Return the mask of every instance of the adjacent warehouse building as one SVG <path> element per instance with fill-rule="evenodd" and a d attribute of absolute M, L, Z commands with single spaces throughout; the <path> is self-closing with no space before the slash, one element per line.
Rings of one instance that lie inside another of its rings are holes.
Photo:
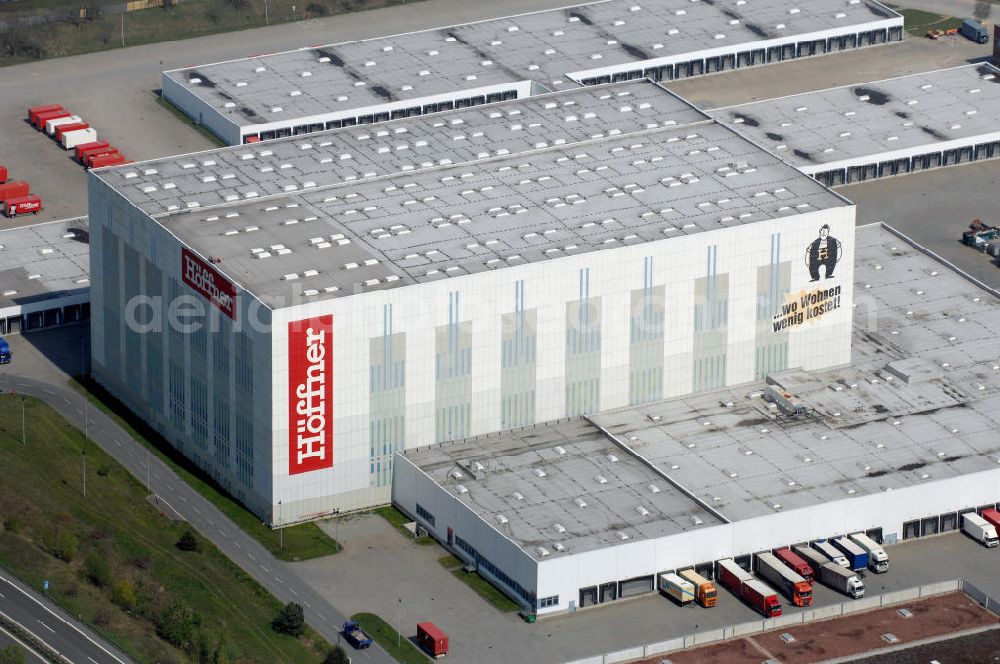
<path fill-rule="evenodd" d="M 888 543 L 960 528 L 961 513 L 1000 501 L 1000 363 L 995 334 L 1000 321 L 1000 294 L 978 287 L 879 225 L 857 229 L 855 278 L 843 290 L 855 290 L 852 364 L 820 371 L 776 371 L 759 381 L 689 396 L 407 451 L 398 455 L 392 500 L 442 542 L 524 606 L 543 613 L 571 610 L 653 590 L 655 574 L 693 565 L 710 574 L 712 561 L 819 538 L 866 530 Z"/>
<path fill-rule="evenodd" d="M 877 178 L 908 173 L 1000 156 L 1000 70 L 986 62 L 751 103 L 708 111 L 719 121 L 732 124 L 752 140 L 829 187 Z"/>
<path fill-rule="evenodd" d="M 903 17 L 875 0 L 803 0 L 792 4 L 778 0 L 725 3 L 684 0 L 607 0 L 600 2 L 394 36 L 321 46 L 163 72 L 163 97 L 231 145 L 400 118 L 571 89 L 578 86 L 645 78 L 663 81 L 902 40 Z"/>
<path fill-rule="evenodd" d="M 39 224 L 0 231 L 0 335 L 15 333 L 89 319 L 90 308 L 89 299 L 89 225 L 86 217 Z"/>
<path fill-rule="evenodd" d="M 92 367 L 97 379 L 266 521 L 281 524 L 389 501 L 392 468 L 397 450 L 745 383 L 786 368 L 820 369 L 849 362 L 855 206 L 649 81 L 602 86 L 312 136 L 91 171 Z M 782 314 L 804 297 L 796 316 Z"/>

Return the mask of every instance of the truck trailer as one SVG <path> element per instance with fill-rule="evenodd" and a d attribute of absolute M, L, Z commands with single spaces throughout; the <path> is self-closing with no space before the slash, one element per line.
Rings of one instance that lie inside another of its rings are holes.
<path fill-rule="evenodd" d="M 660 592 L 670 597 L 679 605 L 685 605 L 695 600 L 695 586 L 691 583 L 678 575 L 673 573 L 665 573 L 658 576 L 658 587 Z"/>
<path fill-rule="evenodd" d="M 58 117 L 47 119 L 45 123 L 45 132 L 50 136 L 54 135 L 57 127 L 64 124 L 74 124 L 83 122 L 80 116 L 68 115 L 61 115 Z"/>
<path fill-rule="evenodd" d="M 99 153 L 102 151 L 111 151 L 117 149 L 112 147 L 108 141 L 101 140 L 79 145 L 74 148 L 76 159 L 82 163 L 86 163 L 86 159 L 89 155 Z"/>
<path fill-rule="evenodd" d="M 0 364 L 6 364 L 12 362 L 12 352 L 11 354 L 9 343 L 0 336 Z"/>
<path fill-rule="evenodd" d="M 767 552 L 756 555 L 756 573 L 773 586 L 783 592 L 794 605 L 800 607 L 811 606 L 813 598 L 811 586 L 802 576 L 787 566 L 772 553 Z"/>
<path fill-rule="evenodd" d="M 8 199 L 26 196 L 30 193 L 30 187 L 28 181 L 11 181 L 4 184 L 0 185 L 0 201 L 4 201 Z"/>
<path fill-rule="evenodd" d="M 863 583 L 856 573 L 833 562 L 826 562 L 819 569 L 819 576 L 821 583 L 827 586 L 845 594 L 855 599 L 859 599 L 864 596 L 865 589 Z"/>
<path fill-rule="evenodd" d="M 962 531 L 988 548 L 992 548 L 998 546 L 998 539 L 996 527 L 982 517 L 974 512 L 970 512 L 963 515 Z"/>
<path fill-rule="evenodd" d="M 42 202 L 40 198 L 32 193 L 23 197 L 9 198 L 3 201 L 3 209 L 4 213 L 7 217 L 12 218 L 20 214 L 30 213 L 37 214 L 42 208 Z"/>
<path fill-rule="evenodd" d="M 69 111 L 60 108 L 60 109 L 43 112 L 41 112 L 35 115 L 34 125 L 37 130 L 41 131 L 45 130 L 46 124 L 51 119 L 70 117 L 72 115 Z"/>
<path fill-rule="evenodd" d="M 125 164 L 127 160 L 119 151 L 115 151 L 96 154 L 89 156 L 86 164 L 88 169 L 92 169 Z"/>
<path fill-rule="evenodd" d="M 417 624 L 417 638 L 419 643 L 429 655 L 435 658 L 442 657 L 448 653 L 449 643 L 448 637 L 438 628 L 431 622 L 422 622 Z"/>
<path fill-rule="evenodd" d="M 85 122 L 79 122 L 75 123 L 69 123 L 58 125 L 53 134 L 54 139 L 61 144 L 63 135 L 70 132 L 82 130 L 90 128 L 89 124 Z"/>
<path fill-rule="evenodd" d="M 719 582 L 766 618 L 781 616 L 781 605 L 776 593 L 765 584 L 755 578 L 748 572 L 739 566 L 731 559 L 724 559 L 717 562 L 717 577 Z"/>
<path fill-rule="evenodd" d="M 702 606 L 706 608 L 710 608 L 717 605 L 717 589 L 713 583 L 698 573 L 693 569 L 684 569 L 677 574 L 692 584 L 695 589 L 695 600 Z"/>
<path fill-rule="evenodd" d="M 42 105 L 28 108 L 28 120 L 31 125 L 36 125 L 37 117 L 39 114 L 52 112 L 55 111 L 60 111 L 64 110 L 62 106 L 58 104 L 51 104 L 47 105 Z"/>
<path fill-rule="evenodd" d="M 845 568 L 850 566 L 849 562 L 843 554 L 827 540 L 820 540 L 813 542 L 812 546 L 829 560 Z"/>
<path fill-rule="evenodd" d="M 868 552 L 869 556 L 868 566 L 874 573 L 883 573 L 887 571 L 889 567 L 889 560 L 888 556 L 882 547 L 876 542 L 864 533 L 855 533 L 848 536 L 850 539 L 863 549 Z"/>
<path fill-rule="evenodd" d="M 980 516 L 995 528 L 1000 528 L 1000 511 L 993 508 L 986 508 L 981 511 Z M 997 534 L 1000 534 L 999 530 Z"/>
<path fill-rule="evenodd" d="M 96 141 L 97 137 L 97 131 L 93 128 L 88 127 L 74 131 L 67 131 L 63 133 L 61 141 L 62 147 L 67 150 L 73 149 L 79 145 L 92 143 Z"/>
<path fill-rule="evenodd" d="M 0 185 L 6 182 L 8 178 L 8 169 L 4 166 L 0 166 Z"/>
<path fill-rule="evenodd" d="M 801 576 L 812 586 L 815 582 L 815 574 L 811 565 L 796 553 L 792 552 L 790 548 L 784 547 L 772 551 L 776 558 Z"/>
<path fill-rule="evenodd" d="M 869 558 L 868 552 L 859 545 L 847 537 L 840 537 L 830 540 L 834 547 L 842 553 L 847 560 L 849 569 L 857 571 L 868 568 Z"/>

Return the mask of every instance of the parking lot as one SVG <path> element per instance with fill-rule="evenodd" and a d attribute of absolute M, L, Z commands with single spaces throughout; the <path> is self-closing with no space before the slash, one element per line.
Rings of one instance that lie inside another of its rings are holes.
<path fill-rule="evenodd" d="M 565 662 L 761 618 L 726 590 L 720 590 L 719 605 L 711 610 L 692 605 L 677 607 L 658 593 L 545 619 L 531 625 L 524 622 L 514 613 L 501 614 L 436 562 L 447 552 L 438 546 L 419 546 L 408 541 L 378 516 L 363 515 L 323 525 L 345 545 L 345 550 L 335 557 L 293 564 L 291 568 L 345 614 L 372 610 L 394 625 L 400 620 L 404 636 L 414 636 L 417 621 L 432 620 L 451 637 L 450 662 L 509 663 L 511 643 L 517 643 L 518 657 L 526 661 Z M 996 575 L 1000 549 L 986 549 L 960 534 L 949 534 L 887 547 L 891 562 L 890 572 L 882 575 L 866 574 L 867 594 L 878 594 L 961 577 L 967 578 L 992 596 L 1000 596 L 1000 575 Z M 825 586 L 814 587 L 814 606 L 829 606 L 848 599 Z M 782 601 L 786 614 L 803 611 Z"/>

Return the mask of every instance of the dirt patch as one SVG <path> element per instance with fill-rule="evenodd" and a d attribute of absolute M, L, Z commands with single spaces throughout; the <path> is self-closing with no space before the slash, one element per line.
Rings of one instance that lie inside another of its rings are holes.
<path fill-rule="evenodd" d="M 915 646 L 906 650 L 853 660 L 851 664 L 926 664 L 934 660 L 951 664 L 995 664 L 1000 662 L 1000 629 L 981 633 L 920 646 Z"/>
<path fill-rule="evenodd" d="M 752 637 L 785 664 L 807 664 L 854 654 L 861 655 L 869 651 L 890 646 L 881 636 L 889 632 L 898 638 L 897 645 L 912 641 L 1000 623 L 997 617 L 960 593 L 949 594 L 846 617 L 797 626 Z M 783 631 L 792 634 L 796 640 L 787 644 L 780 638 Z M 906 608 L 913 614 L 906 619 L 898 614 L 899 608 Z"/>
<path fill-rule="evenodd" d="M 744 664 L 763 661 L 767 656 L 745 638 L 686 651 L 673 653 L 665 657 L 660 656 L 645 660 L 640 664 L 659 664 L 667 659 L 673 664 Z"/>
<path fill-rule="evenodd" d="M 833 619 L 777 629 L 766 633 L 693 649 L 656 656 L 635 664 L 659 664 L 665 660 L 675 664 L 746 664 L 772 658 L 783 664 L 812 664 L 830 659 L 856 655 L 867 664 L 889 662 L 885 658 L 863 659 L 867 652 L 891 646 L 881 636 L 887 633 L 894 634 L 898 640 L 894 645 L 900 646 L 910 642 L 980 627 L 1000 626 L 1000 619 L 961 593 L 950 593 L 944 595 Z M 991 633 L 999 645 L 987 647 L 985 652 L 1000 655 L 1000 630 Z M 961 662 L 1000 662 L 999 659 L 968 659 Z M 936 647 L 935 653 L 952 652 L 943 644 Z M 788 644 L 781 638 L 786 632 L 796 639 Z M 966 650 L 976 647 L 978 636 L 968 642 Z M 906 608 L 911 615 L 907 618 L 900 615 L 898 610 Z M 917 659 L 900 659 L 899 662 L 917 662 Z M 918 660 L 924 663 L 931 659 Z"/>

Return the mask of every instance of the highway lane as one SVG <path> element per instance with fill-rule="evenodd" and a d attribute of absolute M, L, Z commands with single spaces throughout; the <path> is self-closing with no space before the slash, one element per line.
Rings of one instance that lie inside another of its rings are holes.
<path fill-rule="evenodd" d="M 112 646 L 25 584 L 5 571 L 0 571 L 0 610 L 42 642 L 76 664 L 131 664 L 132 660 Z M 28 662 L 44 661 L 34 654 L 29 654 Z M 12 641 L 17 640 L 8 632 L 7 639 Z"/>
<path fill-rule="evenodd" d="M 149 490 L 283 603 L 295 602 L 303 606 L 308 624 L 333 645 L 338 642 L 339 628 L 347 618 L 283 563 L 231 521 L 211 503 L 181 479 L 157 457 L 151 454 L 109 417 L 96 408 L 89 408 L 89 438 L 115 458 L 141 483 L 146 484 L 148 463 Z M 85 410 L 83 397 L 67 387 L 17 375 L 9 370 L 0 375 L 0 390 L 32 396 L 43 400 L 79 429 L 84 430 Z M 351 654 L 354 663 L 389 664 L 396 661 L 377 646 Z"/>

